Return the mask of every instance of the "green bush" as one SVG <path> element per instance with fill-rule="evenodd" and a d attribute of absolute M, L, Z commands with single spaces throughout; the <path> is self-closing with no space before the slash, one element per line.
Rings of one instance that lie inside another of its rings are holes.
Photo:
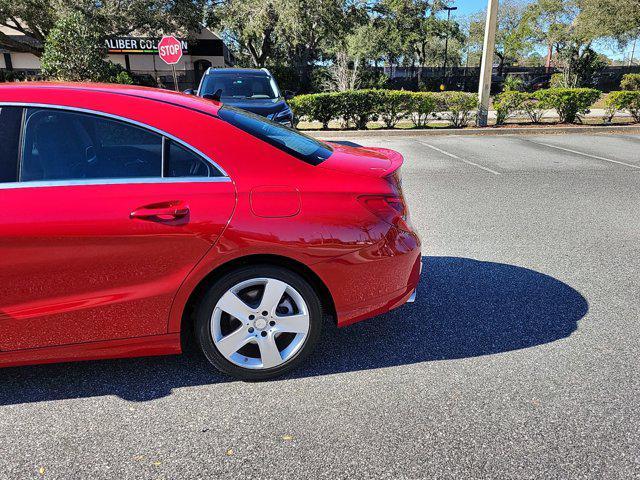
<path fill-rule="evenodd" d="M 522 109 L 528 116 L 532 123 L 541 123 L 542 118 L 549 108 L 548 104 L 542 101 L 535 97 L 535 95 L 531 95 L 523 102 Z"/>
<path fill-rule="evenodd" d="M 79 12 L 74 11 L 61 17 L 55 24 L 46 38 L 44 52 L 42 59 L 42 72 L 45 78 L 54 80 L 75 81 L 106 81 L 109 76 L 109 64 L 103 59 L 106 55 L 106 49 L 101 31 L 92 25 L 87 17 Z"/>
<path fill-rule="evenodd" d="M 348 127 L 352 125 L 357 129 L 366 129 L 369 121 L 377 119 L 377 113 L 379 104 L 381 97 L 379 90 L 354 90 L 335 93 L 338 106 L 338 111 L 339 115 L 343 120 L 343 126 Z"/>
<path fill-rule="evenodd" d="M 566 82 L 565 77 L 562 73 L 555 73 L 551 75 L 549 83 L 549 87 L 552 88 L 566 88 L 567 86 Z"/>
<path fill-rule="evenodd" d="M 477 94 L 452 91 L 448 92 L 411 92 L 370 89 L 303 95 L 296 96 L 290 103 L 297 121 L 302 118 L 321 123 L 323 129 L 327 129 L 331 120 L 340 120 L 343 126 L 366 130 L 368 122 L 381 118 L 387 128 L 393 128 L 401 119 L 410 118 L 416 127 L 423 127 L 427 125 L 429 117 L 438 112 L 455 127 L 460 128 L 468 125 L 478 106 Z M 534 93 L 512 91 L 504 92 L 495 99 L 494 105 L 498 113 L 497 123 L 502 124 L 511 116 L 519 112 L 525 112 L 532 122 L 539 123 L 545 112 L 550 109 L 556 109 L 561 122 L 573 122 L 580 121 L 580 116 L 588 113 L 590 106 L 602 95 L 598 90 L 586 88 L 565 89 L 557 88 L 538 91 Z M 639 112 L 635 92 L 620 92 L 610 101 L 613 108 L 629 110 L 633 116 Z"/>
<path fill-rule="evenodd" d="M 128 73 L 130 72 L 122 71 L 112 77 L 111 82 L 113 83 L 127 85 L 132 85 L 134 82 L 132 76 Z"/>
<path fill-rule="evenodd" d="M 416 127 L 426 127 L 428 117 L 439 111 L 447 111 L 444 115 L 456 128 L 467 125 L 477 107 L 477 96 L 471 93 L 455 92 L 436 93 L 432 92 L 412 92 L 369 89 L 329 93 L 298 95 L 289 102 L 297 120 L 303 118 L 321 123 L 324 130 L 328 128 L 329 122 L 335 119 L 341 120 L 343 127 L 353 127 L 366 130 L 368 122 L 381 118 L 387 128 L 393 128 L 402 118 L 410 118 Z"/>
<path fill-rule="evenodd" d="M 534 93 L 534 98 L 540 101 L 543 106 L 550 108 L 555 108 L 558 114 L 561 123 L 575 123 L 581 121 L 581 116 L 589 112 L 589 107 L 600 98 L 601 94 L 599 90 L 588 88 L 551 88 L 544 90 L 540 90 Z"/>
<path fill-rule="evenodd" d="M 321 123 L 323 129 L 327 129 L 331 120 L 339 117 L 339 110 L 338 93 L 321 93 L 319 94 L 313 94 L 299 95 L 290 100 L 289 104 L 293 110 L 296 123 L 303 117 L 310 121 L 316 121 Z"/>
<path fill-rule="evenodd" d="M 495 98 L 494 105 L 497 114 L 496 125 L 503 125 L 509 117 L 524 110 L 523 106 L 530 98 L 530 94 L 513 90 L 507 90 Z"/>
<path fill-rule="evenodd" d="M 445 111 L 444 118 L 451 122 L 453 127 L 459 128 L 467 126 L 474 114 L 478 106 L 478 98 L 476 94 L 463 92 L 451 91 L 438 94 L 438 98 L 442 100 L 442 107 Z"/>
<path fill-rule="evenodd" d="M 432 92 L 412 92 L 410 95 L 410 117 L 415 127 L 425 127 L 427 124 L 429 116 L 437 112 L 441 103 L 438 99 L 436 93 Z"/>
<path fill-rule="evenodd" d="M 605 102 L 606 109 L 609 116 L 610 114 L 609 120 L 614 116 L 617 111 L 626 110 L 631 114 L 635 122 L 640 122 L 640 90 L 635 91 L 615 91 L 610 93 Z"/>
<path fill-rule="evenodd" d="M 376 94 L 377 112 L 387 128 L 393 128 L 402 119 L 407 117 L 411 114 L 413 107 L 413 97 L 412 92 L 387 90 L 378 90 Z"/>
<path fill-rule="evenodd" d="M 512 75 L 510 75 L 505 78 L 503 85 L 503 92 L 517 91 L 521 91 L 520 92 L 524 90 L 524 81 L 519 77 Z"/>
<path fill-rule="evenodd" d="M 44 53 L 42 57 L 42 73 L 45 78 L 53 80 L 106 82 L 124 84 L 133 84 L 134 80 L 131 74 L 121 66 L 105 59 L 107 51 L 104 42 L 104 32 L 94 25 L 87 16 L 78 11 L 71 11 L 61 16 L 52 29 L 46 39 Z"/>
<path fill-rule="evenodd" d="M 636 74 L 625 74 L 622 79 L 620 87 L 622 91 L 640 91 L 640 74 L 634 73 Z"/>

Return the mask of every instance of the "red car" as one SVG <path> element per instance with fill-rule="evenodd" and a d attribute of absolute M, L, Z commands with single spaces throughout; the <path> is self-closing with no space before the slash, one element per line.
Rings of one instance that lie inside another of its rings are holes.
<path fill-rule="evenodd" d="M 0 351 L 0 366 L 181 353 L 181 342 L 192 335 L 210 362 L 223 372 L 247 380 L 266 379 L 290 370 L 310 354 L 319 337 L 324 316 L 343 326 L 380 314 L 413 299 L 421 270 L 420 240 L 410 225 L 400 183 L 401 154 L 383 148 L 356 148 L 320 142 L 258 116 L 204 99 L 160 90 L 102 85 L 27 83 L 0 86 Z"/>

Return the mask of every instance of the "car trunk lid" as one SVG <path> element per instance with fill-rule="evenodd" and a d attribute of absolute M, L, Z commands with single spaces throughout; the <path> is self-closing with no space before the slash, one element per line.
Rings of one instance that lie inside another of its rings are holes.
<path fill-rule="evenodd" d="M 393 150 L 375 147 L 365 147 L 353 146 L 330 142 L 333 152 L 331 156 L 318 166 L 322 168 L 357 174 L 379 177 L 384 177 L 392 174 L 400 168 L 403 162 L 403 158 L 401 154 Z"/>

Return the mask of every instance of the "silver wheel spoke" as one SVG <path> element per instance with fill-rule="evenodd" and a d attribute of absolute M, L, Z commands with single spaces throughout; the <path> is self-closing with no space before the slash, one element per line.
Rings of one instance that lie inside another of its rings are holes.
<path fill-rule="evenodd" d="M 235 331 L 216 342 L 216 346 L 222 355 L 228 358 L 249 342 L 249 341 L 253 336 L 248 333 L 247 329 L 244 325 Z"/>
<path fill-rule="evenodd" d="M 217 305 L 221 310 L 238 319 L 245 322 L 251 313 L 250 307 L 243 302 L 236 294 L 231 291 L 228 291 L 222 296 Z"/>
<path fill-rule="evenodd" d="M 272 334 L 270 334 L 265 337 L 258 337 L 258 342 L 263 368 L 271 368 L 279 365 L 283 362 L 282 357 L 277 346 L 274 338 Z"/>
<path fill-rule="evenodd" d="M 309 327 L 309 316 L 306 314 L 299 314 L 295 315 L 281 317 L 277 317 L 277 322 L 276 327 L 279 332 L 298 333 L 307 334 Z"/>
<path fill-rule="evenodd" d="M 281 281 L 273 279 L 268 279 L 265 285 L 263 295 L 259 309 L 261 311 L 266 311 L 270 313 L 275 312 L 276 307 L 278 306 L 287 287 L 287 284 Z"/>

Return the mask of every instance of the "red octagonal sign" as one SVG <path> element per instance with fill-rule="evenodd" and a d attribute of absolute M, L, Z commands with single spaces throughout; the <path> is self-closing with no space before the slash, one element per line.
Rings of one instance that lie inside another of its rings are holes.
<path fill-rule="evenodd" d="M 181 42 L 172 35 L 170 36 L 163 36 L 158 45 L 158 49 L 159 55 L 162 60 L 169 65 L 173 65 L 179 62 L 182 56 L 182 46 Z"/>

